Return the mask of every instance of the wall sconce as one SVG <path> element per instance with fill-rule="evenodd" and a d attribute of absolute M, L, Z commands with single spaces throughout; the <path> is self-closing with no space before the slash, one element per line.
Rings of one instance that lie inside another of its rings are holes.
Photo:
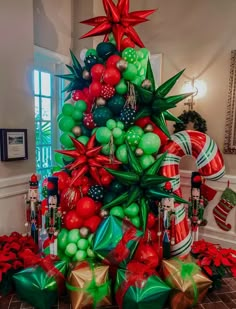
<path fill-rule="evenodd" d="M 187 105 L 189 108 L 189 110 L 193 110 L 193 105 L 195 105 L 195 100 L 198 99 L 202 98 L 206 95 L 207 89 L 206 83 L 202 80 L 197 80 L 193 79 L 190 81 L 186 81 L 183 86 L 182 88 L 182 92 L 184 93 L 193 92 L 193 95 L 188 98 L 184 105 Z"/>

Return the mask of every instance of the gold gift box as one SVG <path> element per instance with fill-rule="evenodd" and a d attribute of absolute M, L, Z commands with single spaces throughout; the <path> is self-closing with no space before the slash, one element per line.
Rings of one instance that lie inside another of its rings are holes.
<path fill-rule="evenodd" d="M 79 262 L 74 266 L 70 272 L 67 280 L 68 284 L 67 287 L 69 286 L 68 290 L 70 297 L 72 309 L 85 309 L 94 308 L 94 300 L 92 296 L 88 293 L 87 288 L 91 283 L 94 278 L 95 280 L 97 289 L 98 287 L 109 281 L 109 266 L 104 265 L 100 264 L 95 264 L 92 269 L 90 264 L 86 262 Z M 111 299 L 110 286 L 107 294 L 95 307 L 106 306 L 111 305 Z"/>
<path fill-rule="evenodd" d="M 173 288 L 173 290 L 170 295 L 169 302 L 171 309 L 184 309 L 191 308 L 203 299 L 212 283 L 212 281 L 204 274 L 191 257 L 186 258 L 188 259 L 182 260 L 175 258 L 171 259 L 162 261 L 162 270 L 163 278 L 167 284 Z"/>

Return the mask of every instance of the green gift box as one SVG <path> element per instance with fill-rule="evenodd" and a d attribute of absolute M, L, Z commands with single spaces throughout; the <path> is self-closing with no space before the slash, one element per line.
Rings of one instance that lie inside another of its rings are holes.
<path fill-rule="evenodd" d="M 132 257 L 140 239 L 143 234 L 142 232 L 136 228 L 129 222 L 125 220 L 121 220 L 113 216 L 109 216 L 100 224 L 97 230 L 93 240 L 93 250 L 103 261 L 103 263 L 121 268 L 125 268 L 126 264 L 130 261 Z"/>
<path fill-rule="evenodd" d="M 116 295 L 115 293 L 117 303 L 119 308 L 126 309 L 136 308 L 137 309 L 159 309 L 163 308 L 165 304 L 171 289 L 158 275 L 155 270 L 151 269 L 146 265 L 142 264 L 138 262 L 130 262 L 126 270 L 122 269 L 118 269 L 115 288 Z"/>
<path fill-rule="evenodd" d="M 53 305 L 57 304 L 59 294 L 63 292 L 65 288 L 65 277 L 68 269 L 67 262 L 63 261 L 56 261 L 50 260 L 50 255 L 40 261 L 38 266 L 27 268 L 15 274 L 13 278 L 15 283 L 16 291 L 17 296 L 26 302 L 38 309 L 50 309 Z"/>

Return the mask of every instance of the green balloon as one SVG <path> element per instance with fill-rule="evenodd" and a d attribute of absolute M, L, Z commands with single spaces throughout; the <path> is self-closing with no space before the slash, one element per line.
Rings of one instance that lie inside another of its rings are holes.
<path fill-rule="evenodd" d="M 73 117 L 65 116 L 64 116 L 59 120 L 58 125 L 60 130 L 64 132 L 68 132 L 72 130 L 75 125 L 75 121 L 71 118 Z"/>
<path fill-rule="evenodd" d="M 110 143 L 109 142 L 111 138 L 111 134 L 112 134 L 110 130 L 106 127 L 100 127 L 96 132 L 96 139 L 99 143 L 104 144 Z"/>
<path fill-rule="evenodd" d="M 58 245 L 59 249 L 63 250 L 63 251 L 65 250 L 68 243 L 68 231 L 66 229 L 62 229 L 58 235 Z"/>
<path fill-rule="evenodd" d="M 141 76 L 136 76 L 135 79 L 132 79 L 132 83 L 135 85 L 140 86 L 142 83 L 144 79 L 144 78 L 139 77 Z"/>
<path fill-rule="evenodd" d="M 123 108 L 125 104 L 125 98 L 122 96 L 118 94 L 115 94 L 112 98 L 108 100 L 107 105 L 114 115 L 119 116 L 121 111 Z"/>
<path fill-rule="evenodd" d="M 127 48 L 122 51 L 122 58 L 126 60 L 129 63 L 135 63 L 137 60 L 137 52 L 135 51 L 136 50 L 130 47 Z"/>
<path fill-rule="evenodd" d="M 83 112 L 79 111 L 81 110 L 75 109 L 72 114 L 72 118 L 76 121 L 78 122 L 82 120 L 83 118 Z"/>
<path fill-rule="evenodd" d="M 136 133 L 141 136 L 145 133 L 144 132 L 142 128 L 138 126 L 133 126 L 129 128 L 127 132 L 128 134 L 128 132 L 132 132 Z"/>
<path fill-rule="evenodd" d="M 88 49 L 85 55 L 85 57 L 87 57 L 91 55 L 96 56 L 97 56 L 97 53 L 95 49 Z"/>
<path fill-rule="evenodd" d="M 78 240 L 77 245 L 79 249 L 83 250 L 87 250 L 87 249 L 89 245 L 89 243 L 87 239 L 82 238 Z"/>
<path fill-rule="evenodd" d="M 122 131 L 124 129 L 124 125 L 123 122 L 119 121 L 117 121 L 116 125 L 118 129 L 119 127 Z"/>
<path fill-rule="evenodd" d="M 117 148 L 116 152 L 116 156 L 118 160 L 125 164 L 129 163 L 128 162 L 128 157 L 126 145 L 124 144 L 125 145 L 121 145 Z"/>
<path fill-rule="evenodd" d="M 79 141 L 84 145 L 86 145 L 88 143 L 89 139 L 89 137 L 87 136 L 81 136 L 76 139 Z"/>
<path fill-rule="evenodd" d="M 67 148 L 73 147 L 74 145 L 71 139 L 70 140 L 70 136 L 75 137 L 75 135 L 71 132 L 64 132 L 60 137 L 60 143 Z"/>
<path fill-rule="evenodd" d="M 116 93 L 120 94 L 118 95 L 123 95 L 127 93 L 128 91 L 128 87 L 124 79 L 121 79 L 119 83 L 115 86 Z"/>
<path fill-rule="evenodd" d="M 128 206 L 129 207 L 124 208 L 124 212 L 126 216 L 131 217 L 136 217 L 139 213 L 139 207 L 137 203 L 133 203 Z"/>
<path fill-rule="evenodd" d="M 141 224 L 140 218 L 138 217 L 134 217 L 130 219 L 132 223 L 135 227 L 140 228 Z"/>
<path fill-rule="evenodd" d="M 73 229 L 69 231 L 67 239 L 68 239 L 68 243 L 76 243 L 78 242 L 80 238 L 80 234 L 79 229 Z"/>
<path fill-rule="evenodd" d="M 115 128 L 116 128 L 116 121 L 112 119 L 108 119 L 110 120 L 107 120 L 106 125 L 107 128 L 111 130 Z"/>
<path fill-rule="evenodd" d="M 65 254 L 70 257 L 73 257 L 71 256 L 75 255 L 76 251 L 77 251 L 77 247 L 75 243 L 69 243 L 66 247 Z"/>
<path fill-rule="evenodd" d="M 115 152 L 116 148 L 116 147 L 113 143 L 112 148 L 112 150 L 110 144 L 106 144 L 108 145 L 103 146 L 101 150 L 101 154 L 102 153 L 105 155 L 109 156 L 110 154 Z"/>
<path fill-rule="evenodd" d="M 74 105 L 75 109 L 81 111 L 82 113 L 86 111 L 87 107 L 87 103 L 83 100 L 80 100 L 76 101 Z"/>
<path fill-rule="evenodd" d="M 154 133 L 150 132 L 145 134 L 144 134 L 141 139 L 139 144 L 139 148 L 141 148 L 144 152 L 146 154 L 152 154 L 158 152 L 159 148 L 160 148 L 161 142 L 159 136 Z"/>
<path fill-rule="evenodd" d="M 117 139 L 121 137 L 123 132 L 120 128 L 115 128 L 112 130 L 112 134 L 115 139 Z"/>
<path fill-rule="evenodd" d="M 111 110 L 107 107 L 103 106 L 104 107 L 99 107 L 94 110 L 93 115 L 94 122 L 98 125 L 96 126 L 106 126 L 106 122 L 110 119 L 111 119 L 113 115 L 112 114 Z"/>
<path fill-rule="evenodd" d="M 72 115 L 74 110 L 74 106 L 73 105 L 69 103 L 65 103 L 62 108 L 62 111 L 63 115 L 67 116 L 71 116 Z"/>
<path fill-rule="evenodd" d="M 65 165 L 64 164 L 63 159 L 63 155 L 59 153 L 55 152 L 54 155 L 54 159 L 57 164 L 61 166 Z"/>
<path fill-rule="evenodd" d="M 143 169 L 146 169 L 154 163 L 155 161 L 154 157 L 151 155 L 145 155 L 145 154 L 141 156 L 139 160 L 140 160 L 140 163 Z"/>
<path fill-rule="evenodd" d="M 142 48 L 137 51 L 137 56 L 139 60 L 143 60 L 144 58 L 148 57 L 149 53 L 149 52 L 146 48 Z"/>
<path fill-rule="evenodd" d="M 114 139 L 114 143 L 117 145 L 123 145 L 125 141 L 125 139 L 126 133 L 123 131 L 122 130 L 122 135 L 118 138 L 116 138 Z"/>
<path fill-rule="evenodd" d="M 87 256 L 91 258 L 95 257 L 95 255 L 92 249 L 90 248 L 88 248 L 87 251 Z"/>
<path fill-rule="evenodd" d="M 87 256 L 87 252 L 83 250 L 78 250 L 75 254 L 74 259 L 73 257 L 73 261 L 83 261 L 85 260 Z"/>
<path fill-rule="evenodd" d="M 112 215 L 120 218 L 123 219 L 125 215 L 124 216 L 124 211 L 122 207 L 118 206 L 114 207 L 110 210 L 110 215 Z"/>
<path fill-rule="evenodd" d="M 124 79 L 130 81 L 131 81 L 136 78 L 137 74 L 137 69 L 135 65 L 131 63 L 128 63 L 128 67 L 127 68 L 122 74 Z"/>
<path fill-rule="evenodd" d="M 141 136 L 137 133 L 132 131 L 128 131 L 126 134 L 126 139 L 129 144 L 129 145 L 133 146 L 137 146 L 139 143 L 141 139 Z"/>

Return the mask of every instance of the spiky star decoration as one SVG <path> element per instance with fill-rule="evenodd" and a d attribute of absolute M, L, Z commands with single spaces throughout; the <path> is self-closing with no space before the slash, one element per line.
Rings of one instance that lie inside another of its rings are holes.
<path fill-rule="evenodd" d="M 109 34 L 113 33 L 117 46 L 117 48 L 120 52 L 122 37 L 126 36 L 139 47 L 144 47 L 144 45 L 137 33 L 133 27 L 141 23 L 148 21 L 147 17 L 151 14 L 157 10 L 148 10 L 129 12 L 129 0 L 119 0 L 116 6 L 112 0 L 103 0 L 103 4 L 106 16 L 99 16 L 81 22 L 95 27 L 87 33 L 80 38 L 85 38 L 93 36 L 101 35 L 105 35 L 105 42 L 107 39 Z"/>
<path fill-rule="evenodd" d="M 144 83 L 140 86 L 135 86 L 138 93 L 141 104 L 138 104 L 138 111 L 136 115 L 136 120 L 143 117 L 150 116 L 152 121 L 170 138 L 170 134 L 166 124 L 166 120 L 173 121 L 178 123 L 182 121 L 169 112 L 169 109 L 176 107 L 177 103 L 183 100 L 194 93 L 188 93 L 182 94 L 166 97 L 182 74 L 183 74 L 184 70 L 181 71 L 161 85 L 156 89 L 153 73 L 151 66 L 150 61 L 148 61 L 146 77 L 147 90 Z"/>
<path fill-rule="evenodd" d="M 137 158 L 127 142 L 128 163 L 131 171 L 118 171 L 107 168 L 106 169 L 109 173 L 115 177 L 118 181 L 130 188 L 125 192 L 107 204 L 102 207 L 105 209 L 120 205 L 128 206 L 134 202 L 138 202 L 140 205 L 143 220 L 145 225 L 147 214 L 147 208 L 150 199 L 155 200 L 167 197 L 174 197 L 176 202 L 181 203 L 189 203 L 184 200 L 178 196 L 172 193 L 169 193 L 162 189 L 162 186 L 168 181 L 172 179 L 167 177 L 157 175 L 158 172 L 168 152 L 162 154 L 149 168 L 143 170 Z"/>
<path fill-rule="evenodd" d="M 70 50 L 71 59 L 72 61 L 72 65 L 66 65 L 70 72 L 69 74 L 55 75 L 58 77 L 66 80 L 69 82 L 63 90 L 63 92 L 67 92 L 68 94 L 64 101 L 66 101 L 71 98 L 71 93 L 75 90 L 82 90 L 90 85 L 90 81 L 89 80 L 84 78 L 83 75 L 84 70 L 76 57 L 72 51 Z"/>
<path fill-rule="evenodd" d="M 70 136 L 70 137 L 73 142 L 75 149 L 73 150 L 56 150 L 56 152 L 69 156 L 75 159 L 73 162 L 65 166 L 67 168 L 72 171 L 73 169 L 78 171 L 72 179 L 71 185 L 76 182 L 76 180 L 88 173 L 89 173 L 91 177 L 95 180 L 98 185 L 103 185 L 101 169 L 105 172 L 104 167 L 109 165 L 120 164 L 120 162 L 114 159 L 112 160 L 108 157 L 100 154 L 100 149 L 101 151 L 102 146 L 95 147 L 96 135 L 94 134 L 88 141 L 87 145 L 83 144 L 74 138 Z"/>

